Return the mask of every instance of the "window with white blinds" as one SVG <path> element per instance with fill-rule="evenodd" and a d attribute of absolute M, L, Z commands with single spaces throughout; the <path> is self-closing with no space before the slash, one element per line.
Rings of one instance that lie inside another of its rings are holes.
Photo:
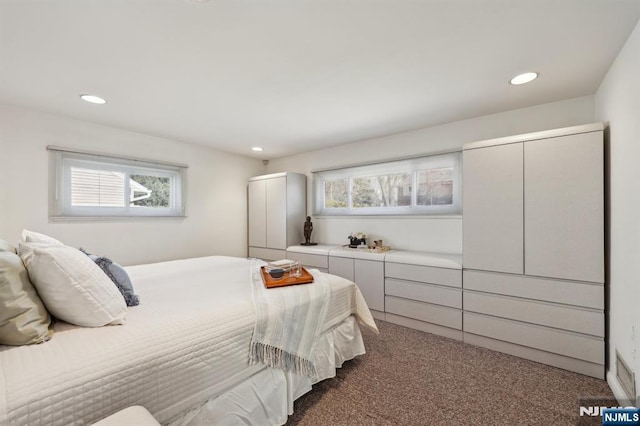
<path fill-rule="evenodd" d="M 101 217 L 184 216 L 185 210 L 183 195 L 184 191 L 184 166 L 160 164 L 138 160 L 118 158 L 104 155 L 71 152 L 53 149 L 55 169 L 52 190 L 50 216 L 59 218 L 70 217 Z"/>
<path fill-rule="evenodd" d="M 458 152 L 411 159 L 352 167 L 314 173 L 314 210 L 316 215 L 398 215 L 421 214 L 459 214 L 461 210 L 460 154 Z"/>

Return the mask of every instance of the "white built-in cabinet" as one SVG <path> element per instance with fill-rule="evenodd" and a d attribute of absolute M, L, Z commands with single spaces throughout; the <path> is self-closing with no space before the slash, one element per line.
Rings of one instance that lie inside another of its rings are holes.
<path fill-rule="evenodd" d="M 463 328 L 465 341 L 600 378 L 604 377 L 604 213 L 603 124 L 593 124 L 468 144 L 463 148 Z"/>
<path fill-rule="evenodd" d="M 466 145 L 463 154 L 463 175 L 464 235 L 463 252 L 465 268 L 594 282 L 604 282 L 603 153 L 602 125 L 580 127 L 591 131 L 547 137 L 543 134 L 533 135 L 527 141 L 502 143 L 498 140 Z"/>
<path fill-rule="evenodd" d="M 462 340 L 462 259 L 460 255 L 419 252 L 411 252 L 394 250 L 378 253 L 329 245 L 303 246 L 298 245 L 287 248 L 286 257 L 293 260 L 299 260 L 306 268 L 316 268 L 355 282 L 360 290 L 374 318 Z"/>
<path fill-rule="evenodd" d="M 523 250 L 524 244 L 523 223 L 523 143 L 517 143 L 463 151 L 463 219 L 464 227 L 463 250 L 463 261 L 465 268 L 488 270 L 502 272 L 522 274 L 524 269 Z"/>
<path fill-rule="evenodd" d="M 306 177 L 301 174 L 287 172 L 254 177 L 249 180 L 248 189 L 248 234 L 249 256 L 269 260 L 285 259 L 286 247 L 304 242 L 303 230 L 306 217 Z"/>
<path fill-rule="evenodd" d="M 524 198 L 525 274 L 530 275 L 600 283 L 604 282 L 604 220 L 603 131 L 595 131 L 546 139 L 524 144 L 525 174 Z"/>
<path fill-rule="evenodd" d="M 329 261 L 328 259 L 330 250 L 335 249 L 336 246 L 318 244 L 313 246 L 304 246 L 300 245 L 287 247 L 286 258 L 292 260 L 299 261 L 303 267 L 317 269 L 321 272 L 327 273 L 329 269 Z"/>
<path fill-rule="evenodd" d="M 374 317 L 577 372 L 600 378 L 604 377 L 605 354 L 603 125 L 599 123 L 467 144 L 463 151 L 463 255 L 396 251 L 375 253 L 332 246 L 301 246 L 305 206 L 289 205 L 293 193 L 304 194 L 304 181 L 291 174 L 270 175 L 252 179 L 249 186 L 249 231 L 250 255 L 270 259 L 288 257 L 354 281 L 360 289 Z M 292 220 L 294 210 L 299 218 Z"/>
<path fill-rule="evenodd" d="M 349 249 L 338 246 L 324 245 L 320 244 L 315 246 L 304 246 L 298 245 L 288 247 L 286 253 L 288 259 L 300 261 L 303 266 L 316 269 L 356 282 L 375 319 L 384 319 L 385 303 L 385 253 L 375 253 L 367 252 L 357 249 Z"/>
<path fill-rule="evenodd" d="M 384 277 L 384 254 L 374 253 L 368 253 L 338 249 L 329 251 L 328 265 L 329 273 L 354 281 L 358 285 L 367 304 L 375 318 L 384 319 L 383 314 L 385 310 Z"/>
<path fill-rule="evenodd" d="M 385 256 L 385 317 L 386 321 L 459 340 L 463 339 L 462 324 L 462 260 L 460 255 L 419 252 L 394 251 Z"/>

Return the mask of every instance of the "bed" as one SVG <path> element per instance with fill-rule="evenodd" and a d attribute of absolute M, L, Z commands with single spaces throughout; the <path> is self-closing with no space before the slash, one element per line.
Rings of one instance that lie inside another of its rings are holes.
<path fill-rule="evenodd" d="M 94 328 L 80 327 L 61 322 L 56 324 L 54 338 L 45 344 L 14 347 L 0 345 L 0 425 L 78 425 L 91 424 L 123 408 L 134 405 L 143 405 L 163 424 L 177 425 L 220 424 L 283 424 L 293 409 L 293 401 L 310 390 L 313 383 L 333 376 L 343 362 L 366 352 L 357 322 L 375 328 L 375 324 L 358 288 L 351 281 L 312 270 L 314 277 L 329 283 L 326 306 L 314 345 L 313 358 L 315 370 L 312 376 L 250 362 L 249 354 L 257 319 L 254 286 L 255 260 L 218 256 L 126 267 L 140 297 L 141 305 L 128 308 L 125 325 Z"/>

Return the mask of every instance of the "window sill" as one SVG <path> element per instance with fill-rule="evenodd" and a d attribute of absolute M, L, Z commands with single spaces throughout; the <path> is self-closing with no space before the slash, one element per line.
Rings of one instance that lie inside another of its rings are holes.
<path fill-rule="evenodd" d="M 399 214 L 395 215 L 391 214 L 373 214 L 359 215 L 355 214 L 351 215 L 340 215 L 318 214 L 313 214 L 313 219 L 349 219 L 353 218 L 364 219 L 368 218 L 375 219 L 387 218 L 394 219 L 402 218 L 405 219 L 462 219 L 462 214 L 456 213 L 450 214 Z"/>
<path fill-rule="evenodd" d="M 49 216 L 49 223 L 58 222 L 126 222 L 131 221 L 135 222 L 138 221 L 159 220 L 168 220 L 173 219 L 182 220 L 187 218 L 189 216 L 183 215 L 168 216 L 148 215 L 146 216 L 142 215 L 137 216 Z"/>

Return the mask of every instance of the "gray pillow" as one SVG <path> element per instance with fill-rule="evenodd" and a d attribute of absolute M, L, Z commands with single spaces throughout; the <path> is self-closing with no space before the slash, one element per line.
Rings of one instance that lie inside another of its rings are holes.
<path fill-rule="evenodd" d="M 10 251 L 1 250 L 0 255 L 0 344 L 9 345 L 23 345 L 46 342 L 52 337 L 51 318 L 30 280 L 26 268 L 18 255 Z"/>
<path fill-rule="evenodd" d="M 84 249 L 79 249 L 84 253 L 100 267 L 116 286 L 123 296 L 127 306 L 135 306 L 139 305 L 139 297 L 135 295 L 132 283 L 125 269 L 120 265 L 113 262 L 109 259 L 105 257 L 101 257 L 88 253 Z"/>

